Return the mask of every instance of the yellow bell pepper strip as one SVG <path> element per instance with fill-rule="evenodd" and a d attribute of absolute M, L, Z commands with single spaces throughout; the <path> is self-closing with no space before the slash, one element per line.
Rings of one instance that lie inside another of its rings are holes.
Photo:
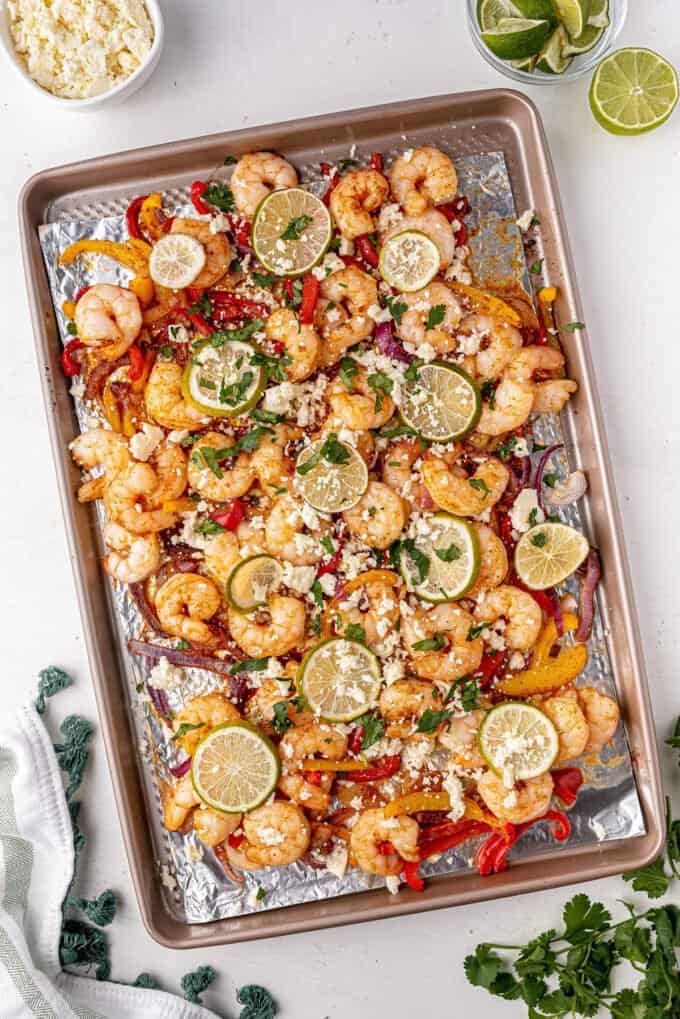
<path fill-rule="evenodd" d="M 155 293 L 153 281 L 147 276 L 136 276 L 129 282 L 128 287 L 137 297 L 143 309 L 152 304 L 155 298 Z"/>
<path fill-rule="evenodd" d="M 428 793 L 423 791 L 419 791 L 399 797 L 388 804 L 384 809 L 384 815 L 388 818 L 406 814 L 411 814 L 423 811 L 448 811 L 451 806 L 449 795 L 444 791 Z"/>
<path fill-rule="evenodd" d="M 76 258 L 85 253 L 90 253 L 104 255 L 113 259 L 135 272 L 137 276 L 149 276 L 148 257 L 150 250 L 150 246 L 141 241 L 131 238 L 128 242 L 122 243 L 104 240 L 82 240 L 74 242 L 66 248 L 60 257 L 60 264 L 65 265 L 71 264 Z M 144 246 L 146 253 L 140 247 L 136 245 Z"/>
<path fill-rule="evenodd" d="M 478 289 L 456 281 L 448 283 L 449 288 L 459 296 L 468 300 L 472 306 L 474 312 L 491 316 L 516 327 L 520 327 L 523 323 L 520 314 L 511 306 L 499 298 Z"/>

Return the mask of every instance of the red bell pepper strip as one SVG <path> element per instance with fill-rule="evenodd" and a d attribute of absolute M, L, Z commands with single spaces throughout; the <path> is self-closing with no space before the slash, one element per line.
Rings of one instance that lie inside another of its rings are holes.
<path fill-rule="evenodd" d="M 145 359 L 140 349 L 136 345 L 132 345 L 127 351 L 130 363 L 128 370 L 128 378 L 131 383 L 140 379 L 145 369 Z"/>
<path fill-rule="evenodd" d="M 567 806 L 573 805 L 576 801 L 578 792 L 583 783 L 583 775 L 580 769 L 576 767 L 568 767 L 570 768 L 556 769 L 551 772 L 554 784 L 555 793 L 560 800 Z"/>
<path fill-rule="evenodd" d="M 315 311 L 320 289 L 320 281 L 314 274 L 310 273 L 303 277 L 301 300 L 299 312 L 299 320 L 301 324 L 313 324 Z"/>
<path fill-rule="evenodd" d="M 74 297 L 74 302 L 76 305 L 79 301 L 90 288 L 90 286 L 84 286 L 79 288 L 76 293 Z"/>
<path fill-rule="evenodd" d="M 369 768 L 356 770 L 348 773 L 352 782 L 366 782 L 377 781 L 389 778 L 397 772 L 401 765 L 401 755 L 386 755 L 377 761 L 376 765 Z"/>
<path fill-rule="evenodd" d="M 479 667 L 474 674 L 478 680 L 479 686 L 483 689 L 489 685 L 498 673 L 503 663 L 506 654 L 505 649 L 490 655 L 486 653 L 483 657 Z"/>
<path fill-rule="evenodd" d="M 381 173 L 383 172 L 383 154 L 379 152 L 373 152 L 370 157 L 369 164 L 370 168 L 377 171 Z"/>
<path fill-rule="evenodd" d="M 363 235 L 356 238 L 356 244 L 362 259 L 372 267 L 377 268 L 379 263 L 377 252 L 373 244 L 368 235 Z"/>
<path fill-rule="evenodd" d="M 190 194 L 191 200 L 197 212 L 202 215 L 211 214 L 213 210 L 201 199 L 207 190 L 207 184 L 202 181 L 194 181 L 191 185 Z"/>
<path fill-rule="evenodd" d="M 245 515 L 244 507 L 241 501 L 236 497 L 231 503 L 227 509 L 214 511 L 209 514 L 210 519 L 227 530 L 231 531 L 235 531 Z"/>
<path fill-rule="evenodd" d="M 237 849 L 239 848 L 245 839 L 245 834 L 238 834 L 231 833 L 228 838 L 228 843 L 232 848 Z"/>
<path fill-rule="evenodd" d="M 419 873 L 419 861 L 413 862 L 405 860 L 403 868 L 403 876 L 406 883 L 409 887 L 415 891 L 422 892 L 425 886 L 424 880 Z"/>
<path fill-rule="evenodd" d="M 244 317 L 259 317 L 266 318 L 270 313 L 268 306 L 263 303 L 254 301 L 228 291 L 209 291 L 208 296 L 211 303 L 221 307 L 234 308 L 238 309 Z"/>
<path fill-rule="evenodd" d="M 148 196 L 142 195 L 133 199 L 128 206 L 125 214 L 127 230 L 130 236 L 142 240 L 146 240 L 139 225 L 139 213 L 142 205 Z"/>
<path fill-rule="evenodd" d="M 82 369 L 81 365 L 78 359 L 73 357 L 74 353 L 85 346 L 82 341 L 76 337 L 69 341 L 64 348 L 61 355 L 61 364 L 64 374 L 69 377 L 74 377 L 80 374 Z"/>
<path fill-rule="evenodd" d="M 211 326 L 201 314 L 188 311 L 185 312 L 187 318 L 194 327 L 202 336 L 207 337 L 211 335 L 214 331 L 213 327 Z"/>
<path fill-rule="evenodd" d="M 363 743 L 364 733 L 364 726 L 358 726 L 349 732 L 348 741 L 348 749 L 352 754 L 357 755 L 361 752 Z"/>

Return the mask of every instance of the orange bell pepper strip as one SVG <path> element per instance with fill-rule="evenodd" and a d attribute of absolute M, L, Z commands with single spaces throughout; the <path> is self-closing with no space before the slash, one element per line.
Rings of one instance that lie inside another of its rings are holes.
<path fill-rule="evenodd" d="M 104 240 L 83 240 L 77 241 L 68 246 L 60 256 L 60 264 L 65 265 L 70 264 L 82 254 L 89 253 L 104 255 L 113 259 L 133 271 L 139 276 L 149 276 L 148 262 L 150 251 L 150 246 L 144 242 L 131 237 L 127 242 L 123 243 Z"/>
<path fill-rule="evenodd" d="M 574 680 L 584 669 L 588 659 L 588 652 L 586 644 L 577 644 L 562 649 L 556 657 L 550 657 L 550 652 L 557 639 L 557 630 L 554 620 L 550 620 L 540 635 L 534 650 L 529 668 L 500 681 L 496 687 L 505 695 L 523 697 L 541 693 L 546 693 L 559 688 Z M 564 613 L 564 630 L 568 632 L 575 630 L 578 624 L 577 617 L 570 613 Z"/>

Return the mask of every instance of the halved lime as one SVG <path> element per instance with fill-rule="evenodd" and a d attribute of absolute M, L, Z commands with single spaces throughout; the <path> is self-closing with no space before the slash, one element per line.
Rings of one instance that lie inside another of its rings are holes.
<path fill-rule="evenodd" d="M 226 587 L 227 599 L 232 607 L 239 611 L 248 612 L 267 604 L 268 595 L 280 585 L 284 570 L 278 560 L 268 554 L 256 554 L 247 558 L 234 567 L 228 579 Z"/>
<path fill-rule="evenodd" d="M 406 381 L 402 387 L 400 411 L 404 422 L 426 439 L 433 441 L 445 442 L 461 437 L 473 429 L 478 422 L 481 411 L 481 397 L 479 389 L 474 381 L 465 371 L 451 364 L 434 361 L 420 366 L 415 373 L 415 377 Z"/>
<path fill-rule="evenodd" d="M 425 287 L 437 274 L 440 264 L 440 256 L 438 247 L 429 236 L 419 230 L 405 230 L 388 238 L 381 248 L 379 260 L 379 270 L 384 280 L 400 292 L 415 292 Z"/>
<path fill-rule="evenodd" d="M 329 211 L 322 201 L 311 192 L 295 187 L 273 191 L 262 200 L 255 213 L 252 229 L 252 243 L 259 261 L 271 272 L 281 276 L 293 276 L 305 273 L 320 261 L 329 245 L 332 234 L 332 225 Z"/>
<path fill-rule="evenodd" d="M 250 811 L 264 802 L 276 788 L 280 773 L 280 762 L 275 747 L 262 733 L 249 723 L 238 721 L 224 724 L 214 729 L 198 744 L 192 759 L 191 774 L 193 786 L 200 799 L 214 809 L 227 813 L 238 813 Z"/>
<path fill-rule="evenodd" d="M 194 351 L 183 373 L 182 389 L 185 400 L 194 407 L 208 415 L 231 417 L 245 413 L 257 403 L 266 385 L 266 376 L 263 366 L 251 363 L 256 351 L 249 343 L 226 340 L 221 346 L 213 346 L 209 339 L 200 348 Z"/>
<path fill-rule="evenodd" d="M 491 51 L 500 58 L 510 60 L 521 59 L 538 53 L 549 37 L 551 30 L 551 23 L 543 19 L 504 18 L 500 20 L 496 26 L 488 31 L 482 32 L 482 38 Z"/>
<path fill-rule="evenodd" d="M 478 19 L 481 30 L 486 31 L 495 27 L 501 19 L 507 18 L 520 17 L 522 13 L 514 3 L 509 0 L 479 0 L 478 7 Z"/>
<path fill-rule="evenodd" d="M 297 459 L 295 473 L 295 487 L 302 497 L 317 511 L 332 513 L 343 512 L 353 507 L 361 498 L 368 486 L 368 470 L 365 462 L 357 449 L 348 443 L 339 442 L 335 436 L 314 440 L 300 452 Z M 329 447 L 329 439 L 334 440 Z"/>
<path fill-rule="evenodd" d="M 572 56 L 581 54 L 589 51 L 595 47 L 604 33 L 604 28 L 596 27 L 589 22 L 584 29 L 580 36 L 572 40 L 568 40 L 566 45 L 563 50 L 563 56 Z"/>
<path fill-rule="evenodd" d="M 519 16 L 531 19 L 538 19 L 555 20 L 555 12 L 551 0 L 513 0 L 514 4 L 519 9 Z"/>
<path fill-rule="evenodd" d="M 562 74 L 568 68 L 572 61 L 570 57 L 564 57 L 569 38 L 564 26 L 560 25 L 552 34 L 547 43 L 538 56 L 536 68 L 544 73 L 551 74 Z"/>
<path fill-rule="evenodd" d="M 506 779 L 509 787 L 518 781 L 526 781 L 548 772 L 556 758 L 559 747 L 558 733 L 550 718 L 539 709 L 525 702 L 507 702 L 498 705 L 488 712 L 480 728 L 478 739 L 481 754 L 494 772 Z"/>
<path fill-rule="evenodd" d="M 588 24 L 594 27 L 605 29 L 610 25 L 609 13 L 609 0 L 591 0 L 590 12 L 588 20 Z"/>
<path fill-rule="evenodd" d="M 189 286 L 200 273 L 206 261 L 206 250 L 199 240 L 191 235 L 179 233 L 166 233 L 153 244 L 149 259 L 149 273 L 153 281 L 167 289 L 179 289 Z"/>
<path fill-rule="evenodd" d="M 429 563 L 426 579 L 420 581 L 421 571 L 409 550 L 409 546 L 402 543 L 400 555 L 400 569 L 409 589 L 421 598 L 429 602 L 448 602 L 462 597 L 476 583 L 480 568 L 480 549 L 476 532 L 469 522 L 445 512 L 439 512 L 428 517 L 426 530 L 421 524 L 413 539 L 416 551 Z M 418 562 L 422 565 L 424 560 L 419 557 Z"/>
<path fill-rule="evenodd" d="M 382 678 L 379 660 L 363 643 L 343 638 L 331 638 L 318 645 L 303 658 L 298 677 L 298 685 L 311 710 L 325 720 L 331 722 L 348 722 L 364 714 L 375 705 L 380 689 Z"/>
<path fill-rule="evenodd" d="M 552 0 L 555 12 L 567 31 L 570 37 L 574 39 L 579 37 L 587 24 L 590 13 L 590 0 Z"/>
<path fill-rule="evenodd" d="M 574 572 L 588 556 L 589 544 L 586 538 L 578 531 L 564 524 L 547 522 L 535 526 L 522 535 L 515 549 L 515 569 L 521 581 L 528 587 L 535 590 L 543 590 L 560 583 Z"/>
<path fill-rule="evenodd" d="M 664 123 L 671 115 L 678 101 L 679 91 L 678 76 L 673 66 L 665 59 L 653 51 L 637 48 L 625 48 L 617 51 L 602 61 L 595 72 L 590 89 L 590 105 L 596 120 L 609 132 L 620 135 L 635 135 L 650 131 Z"/>

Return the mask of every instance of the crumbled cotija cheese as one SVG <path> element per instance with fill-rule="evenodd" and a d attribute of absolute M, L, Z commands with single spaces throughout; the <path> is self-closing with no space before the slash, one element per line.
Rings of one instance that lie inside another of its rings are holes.
<path fill-rule="evenodd" d="M 105 93 L 125 80 L 141 66 L 153 45 L 154 30 L 143 0 L 45 0 L 9 0 L 8 7 L 11 34 L 15 50 L 33 79 L 50 93 L 63 98 L 84 99 Z"/>

